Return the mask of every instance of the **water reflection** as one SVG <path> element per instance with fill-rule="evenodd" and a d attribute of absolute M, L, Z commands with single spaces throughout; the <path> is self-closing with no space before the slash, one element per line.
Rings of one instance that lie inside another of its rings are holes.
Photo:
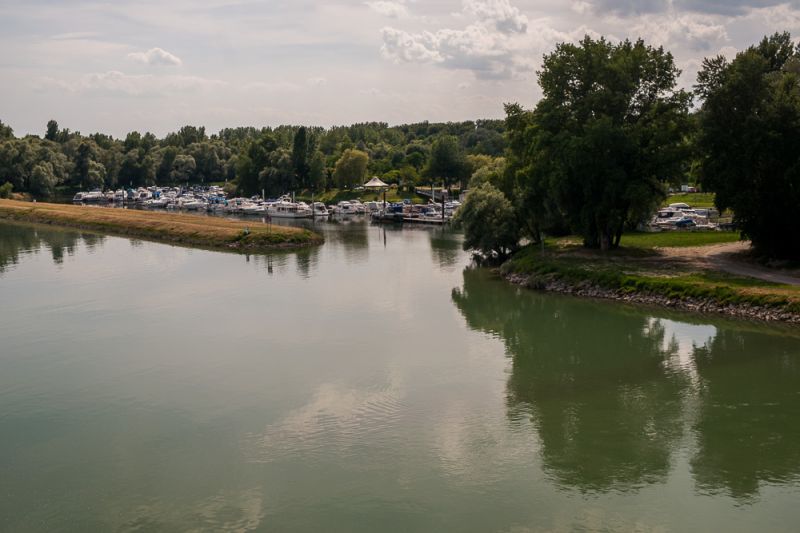
<path fill-rule="evenodd" d="M 451 230 L 440 228 L 429 228 L 430 236 L 431 251 L 434 262 L 443 268 L 455 267 L 459 262 L 461 255 L 462 242 Z"/>
<path fill-rule="evenodd" d="M 50 252 L 54 264 L 62 264 L 65 256 L 73 256 L 79 244 L 83 243 L 89 253 L 93 252 L 104 243 L 104 239 L 102 235 L 50 229 L 40 229 L 36 226 L 11 224 L 2 223 L 0 227 L 0 273 L 4 272 L 9 267 L 18 263 L 21 255 L 39 253 L 44 249 Z"/>
<path fill-rule="evenodd" d="M 508 417 L 516 423 L 529 418 L 538 435 L 543 466 L 559 485 L 584 491 L 626 491 L 665 480 L 682 446 L 693 448 L 692 437 L 698 442 L 691 468 L 700 489 L 728 489 L 735 497 L 755 493 L 762 482 L 784 481 L 798 474 L 800 462 L 800 409 L 789 407 L 798 404 L 798 341 L 756 332 L 732 332 L 721 328 L 648 317 L 637 310 L 570 298 L 556 298 L 487 282 L 486 271 L 466 269 L 463 288 L 454 290 L 451 297 L 471 328 L 489 333 L 504 340 L 512 364 L 507 386 Z"/>
<path fill-rule="evenodd" d="M 691 463 L 696 483 L 701 490 L 709 492 L 725 492 L 737 498 L 750 498 L 757 495 L 762 484 L 796 482 L 800 476 L 800 362 L 796 343 L 787 346 L 786 339 L 778 336 L 766 336 L 731 330 L 722 330 L 708 346 L 695 351 L 695 360 L 704 384 L 700 414 L 695 427 L 698 449 Z"/>
<path fill-rule="evenodd" d="M 369 258 L 369 232 L 372 227 L 361 219 L 344 219 L 336 219 L 317 225 L 313 229 L 322 233 L 326 242 L 332 244 L 331 248 L 343 252 L 345 261 L 350 264 L 365 263 Z"/>

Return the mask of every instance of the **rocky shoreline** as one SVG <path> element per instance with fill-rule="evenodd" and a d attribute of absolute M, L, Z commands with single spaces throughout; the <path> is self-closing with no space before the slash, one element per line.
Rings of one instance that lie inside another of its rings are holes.
<path fill-rule="evenodd" d="M 683 298 L 681 299 L 643 293 L 629 292 L 618 289 L 608 289 L 595 285 L 588 281 L 574 284 L 561 280 L 548 277 L 523 275 L 511 272 L 502 274 L 505 279 L 513 284 L 536 290 L 577 296 L 581 297 L 613 300 L 621 302 L 650 305 L 699 313 L 710 313 L 739 318 L 771 322 L 779 322 L 793 324 L 800 324 L 800 314 L 788 312 L 776 308 L 743 304 L 726 304 L 717 302 L 712 299 Z"/>

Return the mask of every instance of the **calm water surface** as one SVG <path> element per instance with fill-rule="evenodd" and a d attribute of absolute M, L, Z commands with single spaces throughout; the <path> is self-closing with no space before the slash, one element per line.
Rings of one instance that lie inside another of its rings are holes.
<path fill-rule="evenodd" d="M 797 331 L 521 291 L 470 267 L 458 236 L 436 229 L 386 229 L 359 222 L 324 226 L 325 246 L 296 253 L 247 257 L 74 232 L 0 224 L 0 531 L 533 531 L 548 530 L 795 531 L 800 523 L 800 338 Z"/>

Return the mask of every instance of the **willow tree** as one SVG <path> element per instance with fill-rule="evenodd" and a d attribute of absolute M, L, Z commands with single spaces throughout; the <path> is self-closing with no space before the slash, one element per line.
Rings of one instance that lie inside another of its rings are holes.
<path fill-rule="evenodd" d="M 587 36 L 579 44 L 563 43 L 545 57 L 539 80 L 543 95 L 533 114 L 532 120 L 509 120 L 508 128 L 524 128 L 525 146 L 513 146 L 516 171 L 523 170 L 518 178 L 517 193 L 537 203 L 527 209 L 538 212 L 543 206 L 554 204 L 572 230 L 580 234 L 586 246 L 607 249 L 617 247 L 625 227 L 642 219 L 656 207 L 664 195 L 663 183 L 681 173 L 686 157 L 686 139 L 690 94 L 675 87 L 680 74 L 670 53 L 647 45 L 641 40 L 612 43 L 603 39 L 595 40 Z"/>

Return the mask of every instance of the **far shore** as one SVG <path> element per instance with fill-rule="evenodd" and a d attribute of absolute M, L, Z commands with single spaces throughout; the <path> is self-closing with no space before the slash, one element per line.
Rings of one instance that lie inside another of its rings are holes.
<path fill-rule="evenodd" d="M 219 250 L 253 253 L 266 252 L 278 249 L 295 248 L 320 244 L 324 241 L 321 236 L 306 229 L 281 226 L 253 221 L 240 221 L 217 217 L 209 217 L 126 209 L 110 209 L 87 206 L 6 200 L 0 200 L 0 220 L 40 223 L 72 228 L 90 230 L 121 236 L 134 237 L 166 243 L 200 247 Z"/>

